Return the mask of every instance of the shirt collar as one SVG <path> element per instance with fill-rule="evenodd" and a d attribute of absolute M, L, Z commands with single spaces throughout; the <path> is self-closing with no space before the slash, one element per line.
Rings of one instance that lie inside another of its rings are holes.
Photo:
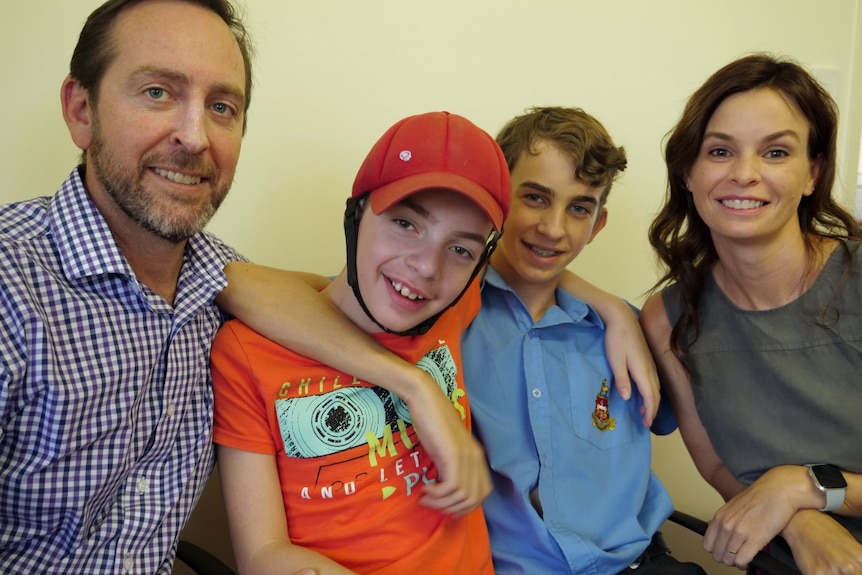
<path fill-rule="evenodd" d="M 88 195 L 82 179 L 83 166 L 78 166 L 70 175 L 57 192 L 49 207 L 49 225 L 54 236 L 64 274 L 71 280 L 107 274 L 114 274 L 131 278 L 136 277 L 116 242 L 106 221 Z M 189 274 L 200 279 L 200 283 L 212 286 L 215 294 L 227 285 L 227 279 L 222 270 L 224 257 L 220 252 L 225 250 L 213 237 L 206 233 L 199 233 L 190 238 L 185 250 L 185 258 L 180 283 L 184 284 L 184 275 Z"/>
<path fill-rule="evenodd" d="M 557 305 L 549 309 L 538 323 L 536 327 L 583 321 L 592 323 L 604 329 L 604 324 L 597 312 L 585 302 L 575 297 L 561 288 L 557 288 L 556 293 Z M 488 266 L 484 278 L 483 289 L 488 289 L 489 284 L 492 288 L 502 291 L 511 293 L 523 307 L 523 303 L 517 293 L 506 282 L 493 267 Z"/>

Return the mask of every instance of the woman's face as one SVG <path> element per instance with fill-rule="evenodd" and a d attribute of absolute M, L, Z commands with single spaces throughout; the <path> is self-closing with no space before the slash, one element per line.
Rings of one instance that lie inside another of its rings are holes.
<path fill-rule="evenodd" d="M 729 95 L 718 107 L 708 122 L 700 149 L 685 181 L 699 215 L 710 229 L 714 242 L 728 241 L 771 241 L 800 233 L 797 210 L 802 197 L 811 194 L 819 171 L 819 161 L 810 161 L 808 153 L 809 122 L 797 106 L 779 91 L 768 87 Z"/>

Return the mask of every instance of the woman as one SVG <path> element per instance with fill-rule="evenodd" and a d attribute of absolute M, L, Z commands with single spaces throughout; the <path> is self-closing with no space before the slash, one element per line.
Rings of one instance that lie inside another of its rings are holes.
<path fill-rule="evenodd" d="M 665 146 L 670 191 L 650 230 L 650 240 L 667 270 L 643 309 L 641 320 L 678 418 L 681 435 L 700 473 L 727 501 L 712 520 L 703 545 L 717 561 L 743 568 L 774 536 L 784 536 L 802 573 L 862 573 L 862 418 L 859 413 L 862 402 L 862 316 L 859 312 L 862 287 L 862 257 L 855 220 L 831 196 L 835 172 L 837 109 L 829 94 L 797 63 L 759 54 L 738 59 L 716 72 L 693 94 Z"/>

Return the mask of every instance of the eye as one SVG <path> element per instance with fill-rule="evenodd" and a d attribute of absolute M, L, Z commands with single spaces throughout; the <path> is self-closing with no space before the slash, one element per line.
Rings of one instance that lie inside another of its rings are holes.
<path fill-rule="evenodd" d="M 149 87 L 146 91 L 147 95 L 151 98 L 156 100 L 161 99 L 165 96 L 165 90 L 160 87 Z"/>
<path fill-rule="evenodd" d="M 460 256 L 471 261 L 475 259 L 472 251 L 469 250 L 465 247 L 460 245 L 456 245 L 451 247 L 450 249 Z"/>
<path fill-rule="evenodd" d="M 786 150 L 780 149 L 774 149 L 770 150 L 766 153 L 766 157 L 772 159 L 777 159 L 787 157 L 790 155 Z"/>
<path fill-rule="evenodd" d="M 522 195 L 523 199 L 529 203 L 536 204 L 540 204 L 545 202 L 544 197 L 539 194 L 529 192 Z"/>
<path fill-rule="evenodd" d="M 212 107 L 215 112 L 220 115 L 235 115 L 236 112 L 234 108 L 228 104 L 223 102 L 216 102 Z"/>
<path fill-rule="evenodd" d="M 726 157 L 730 155 L 729 149 L 718 147 L 720 148 L 713 148 L 707 151 L 707 155 L 718 157 Z"/>
<path fill-rule="evenodd" d="M 405 230 L 409 230 L 414 229 L 413 223 L 408 220 L 401 218 L 393 218 L 392 221 L 397 225 Z"/>
<path fill-rule="evenodd" d="M 569 210 L 577 215 L 588 216 L 592 213 L 591 209 L 584 205 L 578 204 L 574 204 L 569 207 Z"/>

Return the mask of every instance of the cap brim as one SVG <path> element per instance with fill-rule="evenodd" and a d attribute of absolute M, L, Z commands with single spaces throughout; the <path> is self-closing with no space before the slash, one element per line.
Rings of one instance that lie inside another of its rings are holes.
<path fill-rule="evenodd" d="M 429 172 L 405 177 L 375 189 L 370 195 L 371 208 L 375 214 L 379 214 L 387 210 L 407 197 L 419 192 L 434 189 L 448 190 L 461 194 L 476 203 L 488 216 L 496 230 L 501 230 L 503 223 L 503 215 L 501 207 L 489 192 L 471 180 L 449 172 Z"/>

